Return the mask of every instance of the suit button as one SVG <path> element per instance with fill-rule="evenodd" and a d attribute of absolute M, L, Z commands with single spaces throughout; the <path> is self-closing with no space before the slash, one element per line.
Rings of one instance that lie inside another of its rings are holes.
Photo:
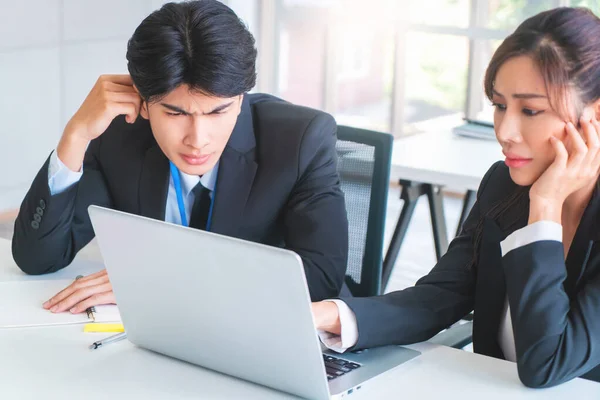
<path fill-rule="evenodd" d="M 44 212 L 44 211 L 41 207 L 37 207 L 36 209 L 36 213 L 40 215 L 41 216 L 43 216 Z"/>
<path fill-rule="evenodd" d="M 46 203 L 42 198 L 39 202 L 39 207 L 43 210 L 45 210 L 46 206 Z"/>
<path fill-rule="evenodd" d="M 31 224 L 32 228 L 35 230 L 39 229 L 39 222 L 35 221 L 32 221 Z"/>
<path fill-rule="evenodd" d="M 38 214 L 34 214 L 33 219 L 34 217 L 34 221 L 39 223 L 40 221 L 41 223 L 41 216 Z"/>

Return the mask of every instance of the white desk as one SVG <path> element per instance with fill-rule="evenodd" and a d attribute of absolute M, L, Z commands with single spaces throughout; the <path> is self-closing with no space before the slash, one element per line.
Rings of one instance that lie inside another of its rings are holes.
<path fill-rule="evenodd" d="M 291 396 L 138 348 L 127 341 L 119 342 L 96 351 L 86 349 L 90 343 L 106 335 L 96 334 L 83 334 L 81 325 L 56 327 L 13 329 L 0 329 L 0 394 L 3 399 L 60 399 L 83 398 L 91 400 L 120 399 L 285 399 Z M 575 398 L 579 400 L 600 398 L 600 384 L 578 379 L 553 389 L 537 390 L 527 389 L 519 382 L 515 364 L 441 346 L 423 343 L 411 347 L 424 352 L 421 356 L 381 377 L 373 384 L 352 395 L 351 399 L 380 399 L 415 398 L 424 399 L 457 398 L 478 400 L 485 399 L 541 399 L 545 400 Z M 0 281 L 19 279 L 38 279 L 41 277 L 26 277 L 18 272 L 10 254 L 10 242 L 0 239 Z M 51 279 L 73 277 L 81 272 L 95 270 L 100 264 L 79 256 L 74 265 L 56 274 L 46 276 L 41 279 Z"/>
<path fill-rule="evenodd" d="M 504 158 L 499 144 L 495 141 L 469 138 L 458 136 L 449 131 L 423 133 L 395 140 L 392 157 L 391 178 L 397 180 L 407 180 L 476 191 L 484 175 L 493 163 Z"/>
<path fill-rule="evenodd" d="M 387 284 L 418 200 L 423 195 L 428 196 L 435 248 L 438 259 L 446 252 L 448 245 L 447 231 L 443 208 L 443 200 L 441 188 L 446 186 L 468 190 L 459 221 L 459 229 L 475 200 L 475 193 L 483 177 L 493 163 L 504 158 L 499 144 L 495 141 L 469 138 L 458 136 L 449 131 L 423 133 L 396 140 L 393 148 L 391 172 L 391 179 L 399 181 L 402 186 L 401 198 L 404 204 L 388 249 L 383 266 L 383 288 Z"/>

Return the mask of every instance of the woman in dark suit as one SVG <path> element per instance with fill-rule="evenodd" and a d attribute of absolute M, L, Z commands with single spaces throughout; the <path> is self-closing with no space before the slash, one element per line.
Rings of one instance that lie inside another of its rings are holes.
<path fill-rule="evenodd" d="M 600 163 L 600 40 L 600 20 L 587 9 L 559 8 L 539 14 L 525 21 L 499 47 L 489 64 L 484 83 L 486 94 L 495 107 L 494 122 L 497 139 L 506 157 L 506 161 L 494 164 L 484 177 L 478 192 L 477 200 L 459 236 L 452 241 L 448 251 L 428 275 L 420 279 L 414 287 L 377 297 L 334 300 L 312 304 L 315 322 L 326 345 L 339 351 L 393 344 L 408 344 L 426 340 L 474 310 L 473 344 L 475 352 L 516 362 L 521 381 L 532 388 L 553 386 L 579 376 L 598 378 L 600 373 L 600 193 L 598 182 Z"/>

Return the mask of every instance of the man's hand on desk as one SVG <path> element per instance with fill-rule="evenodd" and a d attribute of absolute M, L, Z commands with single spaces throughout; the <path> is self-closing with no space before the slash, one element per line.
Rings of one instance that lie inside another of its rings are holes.
<path fill-rule="evenodd" d="M 316 302 L 311 305 L 315 326 L 317 330 L 328 332 L 335 334 L 340 335 L 341 329 L 338 306 L 333 301 L 322 301 L 320 302 Z"/>
<path fill-rule="evenodd" d="M 103 270 L 86 277 L 77 280 L 43 304 L 44 308 L 56 313 L 67 311 L 75 314 L 83 312 L 90 307 L 103 304 L 115 304 L 116 302 L 106 270 Z"/>

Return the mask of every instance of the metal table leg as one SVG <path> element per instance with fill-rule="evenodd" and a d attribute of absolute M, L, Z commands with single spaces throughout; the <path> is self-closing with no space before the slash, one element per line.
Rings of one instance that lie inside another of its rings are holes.
<path fill-rule="evenodd" d="M 445 217 L 443 206 L 443 198 L 442 187 L 430 184 L 404 180 L 400 180 L 400 184 L 402 188 L 400 197 L 404 202 L 402 209 L 383 263 L 382 274 L 382 290 L 385 290 L 389 280 L 406 234 L 418 200 L 422 195 L 427 195 L 429 205 L 432 227 L 432 231 L 437 260 L 439 260 L 448 249 L 449 242 Z M 457 230 L 457 236 L 476 198 L 476 193 L 473 191 L 468 191 L 465 198 L 461 215 L 459 221 L 459 227 Z"/>
<path fill-rule="evenodd" d="M 402 209 L 383 263 L 382 274 L 382 289 L 384 290 L 388 282 L 395 263 L 412 217 L 418 200 L 425 192 L 423 184 L 416 182 L 400 180 L 400 185 L 402 185 L 402 189 L 400 197 L 404 202 Z"/>
<path fill-rule="evenodd" d="M 443 204 L 443 193 L 440 186 L 426 184 L 425 187 L 426 192 L 429 202 L 433 236 L 437 260 L 439 260 L 447 250 L 449 244 Z"/>

